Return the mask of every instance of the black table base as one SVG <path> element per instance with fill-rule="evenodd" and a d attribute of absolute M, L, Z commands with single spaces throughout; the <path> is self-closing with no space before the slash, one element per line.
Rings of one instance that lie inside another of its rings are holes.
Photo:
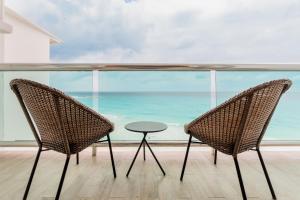
<path fill-rule="evenodd" d="M 130 166 L 126 175 L 128 177 L 131 170 L 140 150 L 142 145 L 143 145 L 143 152 L 144 162 L 146 159 L 145 150 L 145 146 L 147 146 L 148 147 L 156 162 L 160 168 L 164 176 L 165 176 L 165 172 L 159 162 L 151 148 L 146 139 L 146 137 L 148 133 L 147 132 L 143 132 L 144 136 L 135 155 L 135 156 Z"/>

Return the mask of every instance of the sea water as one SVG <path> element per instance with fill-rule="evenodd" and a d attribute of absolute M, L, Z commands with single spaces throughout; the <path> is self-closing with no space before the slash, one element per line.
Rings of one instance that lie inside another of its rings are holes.
<path fill-rule="evenodd" d="M 150 135 L 150 139 L 155 140 L 185 140 L 188 138 L 184 131 L 183 126 L 211 109 L 210 100 L 210 93 L 206 92 L 118 92 L 105 92 L 94 94 L 91 92 L 73 92 L 69 94 L 89 107 L 94 108 L 113 122 L 116 128 L 111 137 L 116 140 L 138 140 L 142 138 L 141 134 L 128 132 L 123 128 L 127 123 L 135 121 L 146 120 L 162 122 L 168 124 L 168 130 L 164 132 Z M 273 117 L 264 139 L 271 140 L 296 140 L 300 139 L 298 132 L 300 129 L 300 121 L 298 101 L 300 97 L 299 93 L 289 93 L 283 97 L 279 104 Z M 218 93 L 218 105 L 235 94 L 228 92 L 226 93 Z"/>

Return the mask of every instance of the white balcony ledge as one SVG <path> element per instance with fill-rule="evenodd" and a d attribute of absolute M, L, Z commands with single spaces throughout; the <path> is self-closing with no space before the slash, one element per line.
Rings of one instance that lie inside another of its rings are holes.
<path fill-rule="evenodd" d="M 212 70 L 223 71 L 300 71 L 300 63 L 243 63 L 241 64 L 235 63 L 175 63 L 4 63 L 0 65 L 0 71 L 90 71 L 94 70 L 101 71 L 208 71 Z"/>
<path fill-rule="evenodd" d="M 0 33 L 11 33 L 13 29 L 12 26 L 2 21 L 0 21 Z"/>

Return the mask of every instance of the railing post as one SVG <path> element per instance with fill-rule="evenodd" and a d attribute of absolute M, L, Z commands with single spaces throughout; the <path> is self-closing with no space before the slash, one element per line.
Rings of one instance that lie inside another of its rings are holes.
<path fill-rule="evenodd" d="M 210 93 L 211 98 L 210 105 L 211 109 L 215 108 L 217 104 L 217 96 L 216 79 L 216 70 L 210 70 L 210 91 L 211 95 Z M 214 149 L 212 149 L 212 155 L 216 154 L 215 153 Z"/>
<path fill-rule="evenodd" d="M 99 110 L 99 71 L 97 70 L 93 70 L 92 79 L 93 96 L 92 100 L 93 104 L 93 109 L 98 112 Z M 96 145 L 98 144 L 93 144 L 92 147 L 92 156 L 96 156 Z"/>
<path fill-rule="evenodd" d="M 93 85 L 92 84 L 93 90 L 93 108 L 95 111 L 99 111 L 99 71 L 97 70 L 93 70 L 93 75 L 92 79 Z"/>
<path fill-rule="evenodd" d="M 210 83 L 211 87 L 210 90 L 211 94 L 211 98 L 210 105 L 211 109 L 215 107 L 216 107 L 217 103 L 217 95 L 216 80 L 216 70 L 211 70 L 210 73 Z"/>

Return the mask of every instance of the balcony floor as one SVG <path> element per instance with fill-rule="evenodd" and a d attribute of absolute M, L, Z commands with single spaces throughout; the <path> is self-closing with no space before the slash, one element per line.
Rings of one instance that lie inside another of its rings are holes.
<path fill-rule="evenodd" d="M 80 165 L 75 165 L 75 155 L 71 159 L 60 199 L 80 199 L 88 200 L 105 199 L 124 200 L 139 199 L 158 200 L 190 199 L 194 200 L 202 199 L 209 200 L 231 199 L 241 200 L 240 189 L 232 157 L 219 153 L 217 166 L 213 165 L 212 150 L 206 147 L 192 147 L 189 158 L 183 183 L 179 180 L 185 149 L 181 147 L 152 147 L 166 172 L 167 176 L 163 177 L 158 167 L 148 151 L 146 163 L 142 159 L 142 154 L 138 157 L 128 179 L 125 175 L 136 150 L 136 147 L 117 147 L 113 148 L 118 178 L 114 180 L 108 151 L 107 147 L 99 147 L 97 157 L 91 157 L 91 147 L 80 154 Z M 266 147 L 261 150 L 275 190 L 279 200 L 293 200 L 300 199 L 299 187 L 300 183 L 300 148 Z M 0 148 L 0 197 L 4 200 L 21 199 L 27 183 L 37 148 Z M 49 151 L 42 153 L 31 188 L 28 199 L 53 199 L 56 192 L 64 163 L 65 155 Z M 263 200 L 272 199 L 261 167 L 256 152 L 247 152 L 239 156 L 241 169 L 247 194 L 250 199 L 259 199 Z"/>

